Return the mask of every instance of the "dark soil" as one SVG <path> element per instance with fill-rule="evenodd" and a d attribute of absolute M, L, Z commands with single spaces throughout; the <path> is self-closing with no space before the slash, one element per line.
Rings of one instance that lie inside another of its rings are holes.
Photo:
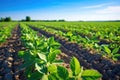
<path fill-rule="evenodd" d="M 75 43 L 72 43 L 68 41 L 67 40 L 62 38 L 63 37 L 56 36 L 55 34 L 49 33 L 43 30 L 33 27 L 30 26 L 33 30 L 38 31 L 42 34 L 46 36 L 46 37 L 50 37 L 54 36 L 55 40 L 59 42 L 62 46 L 61 47 L 62 52 L 66 53 L 67 55 L 72 57 L 73 56 L 77 57 L 81 64 L 84 68 L 90 68 L 98 70 L 103 76 L 102 79 L 105 80 L 120 80 L 120 63 L 119 61 L 115 62 L 111 60 L 109 60 L 103 57 L 99 54 L 98 53 L 94 54 L 91 54 L 90 51 L 87 50 L 82 48 L 83 47 Z"/>
<path fill-rule="evenodd" d="M 70 63 L 69 65 L 71 58 L 72 57 L 65 54 L 66 53 L 62 53 L 58 55 L 57 58 L 59 60 L 63 60 L 63 63 L 61 65 L 65 67 L 69 70 L 70 68 Z"/>
<path fill-rule="evenodd" d="M 18 56 L 18 51 L 26 49 L 22 46 L 20 39 L 21 34 L 20 32 L 20 28 L 18 24 L 14 29 L 11 34 L 13 35 L 9 38 L 8 38 L 6 42 L 0 45 L 0 80 L 25 80 L 23 75 L 23 71 L 20 71 L 18 68 L 22 63 L 23 62 L 22 59 L 21 60 Z"/>

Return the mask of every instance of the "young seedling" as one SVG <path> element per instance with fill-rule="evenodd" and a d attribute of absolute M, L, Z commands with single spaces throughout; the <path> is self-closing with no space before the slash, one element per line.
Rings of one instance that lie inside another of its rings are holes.
<path fill-rule="evenodd" d="M 103 48 L 106 53 L 105 55 L 114 60 L 115 61 L 117 61 L 120 56 L 120 54 L 116 52 L 120 51 L 119 50 L 119 48 L 116 48 L 112 50 L 109 49 L 108 46 L 103 46 Z"/>

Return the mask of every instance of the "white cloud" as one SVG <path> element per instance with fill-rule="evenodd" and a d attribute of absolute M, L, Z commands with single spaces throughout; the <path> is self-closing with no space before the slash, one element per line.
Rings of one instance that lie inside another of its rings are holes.
<path fill-rule="evenodd" d="M 88 6 L 82 8 L 98 8 L 103 6 L 103 4 L 100 4 L 100 5 Z"/>
<path fill-rule="evenodd" d="M 107 6 L 109 7 L 99 10 L 97 10 L 96 13 L 101 13 L 99 14 L 103 13 L 102 14 L 108 13 L 113 14 L 120 14 L 120 6 Z"/>
<path fill-rule="evenodd" d="M 86 20 L 84 21 L 91 20 L 120 20 L 120 17 L 118 13 L 118 15 L 110 14 L 104 14 L 106 15 L 102 14 L 101 15 L 97 14 L 93 14 L 89 13 L 91 14 L 83 14 L 69 15 L 63 15 L 64 17 L 63 18 L 66 20 L 72 20 L 70 21 L 74 20 L 78 21 L 76 20 Z M 63 16 L 59 16 L 61 17 Z"/>
<path fill-rule="evenodd" d="M 107 5 L 111 4 L 113 3 L 103 3 L 105 4 L 101 4 L 89 6 L 82 7 L 87 9 L 94 8 L 100 8 Z"/>

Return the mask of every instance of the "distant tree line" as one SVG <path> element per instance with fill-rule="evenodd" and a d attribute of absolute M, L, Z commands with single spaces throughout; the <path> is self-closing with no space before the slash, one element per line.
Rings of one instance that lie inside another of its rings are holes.
<path fill-rule="evenodd" d="M 64 22 L 66 21 L 62 19 L 60 20 L 32 20 L 34 21 L 45 22 Z"/>
<path fill-rule="evenodd" d="M 1 17 L 0 20 L 2 22 L 8 22 L 12 21 L 11 17 L 7 17 L 5 18 Z"/>
<path fill-rule="evenodd" d="M 3 18 L 3 17 L 0 18 L 0 22 L 7 22 L 14 21 L 27 22 L 31 21 L 32 22 L 65 22 L 65 20 L 64 19 L 54 20 L 32 20 L 30 16 L 26 16 L 26 18 L 21 20 L 12 20 L 12 18 L 11 17 L 7 17 Z M 120 22 L 120 20 L 107 20 L 105 21 L 85 21 L 88 22 Z M 84 22 L 80 20 L 81 21 L 76 21 L 79 22 Z"/>
<path fill-rule="evenodd" d="M 26 19 L 22 19 L 21 22 L 31 21 L 32 22 L 67 22 L 63 19 L 55 20 L 31 20 L 31 17 L 30 16 L 26 16 Z M 120 20 L 111 20 L 99 21 L 86 21 L 81 20 L 77 21 L 74 22 L 120 22 Z"/>
<path fill-rule="evenodd" d="M 42 22 L 65 22 L 65 20 L 64 19 L 56 20 L 31 20 L 31 17 L 30 16 L 26 16 L 26 18 L 18 21 L 23 22 L 27 22 L 25 21 L 30 22 L 28 21 L 35 22 L 39 22 L 37 21 Z M 5 22 L 16 21 L 18 20 L 12 20 L 11 17 L 7 17 L 5 18 L 1 17 L 0 20 L 0 22 Z"/>
<path fill-rule="evenodd" d="M 7 22 L 14 21 L 27 22 L 31 21 L 32 22 L 65 22 L 65 20 L 64 19 L 54 20 L 32 20 L 30 16 L 26 16 L 26 18 L 21 20 L 12 20 L 12 18 L 11 17 L 7 17 L 3 18 L 3 17 L 0 18 L 0 22 Z M 99 21 L 83 21 L 81 20 L 76 22 L 120 22 L 120 20 L 113 20 Z"/>
<path fill-rule="evenodd" d="M 22 22 L 27 21 L 31 21 L 31 17 L 30 16 L 26 16 L 26 19 L 23 19 L 21 20 Z"/>
<path fill-rule="evenodd" d="M 0 20 L 0 22 L 8 22 L 12 21 L 11 17 L 7 17 L 5 18 L 1 17 Z M 31 21 L 31 17 L 30 16 L 26 16 L 26 19 L 24 20 L 20 20 L 23 21 Z"/>
<path fill-rule="evenodd" d="M 26 19 L 22 19 L 21 21 L 24 22 L 27 21 L 36 22 L 40 21 L 38 22 L 65 22 L 65 20 L 64 19 L 56 20 L 31 20 L 31 17 L 30 16 L 26 16 Z"/>

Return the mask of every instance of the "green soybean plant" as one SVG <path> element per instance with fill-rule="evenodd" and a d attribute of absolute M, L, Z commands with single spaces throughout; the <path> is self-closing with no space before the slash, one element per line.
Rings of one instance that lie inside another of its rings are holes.
<path fill-rule="evenodd" d="M 73 57 L 70 62 L 70 69 L 72 70 L 67 70 L 65 67 L 61 66 L 57 66 L 57 70 L 55 66 L 54 67 L 50 67 L 50 70 L 54 73 L 52 74 L 45 78 L 48 80 L 96 80 L 100 78 L 101 77 L 103 76 L 98 72 L 96 70 L 92 70 L 88 69 L 89 70 L 83 70 L 83 67 L 81 67 L 79 61 L 78 62 L 77 58 Z"/>
<path fill-rule="evenodd" d="M 120 48 L 114 48 L 112 51 L 107 45 L 106 47 L 104 44 L 103 49 L 106 53 L 103 55 L 105 55 L 112 59 L 116 61 L 118 60 L 119 57 L 120 59 L 120 54 L 118 53 L 119 49 Z"/>
<path fill-rule="evenodd" d="M 44 39 L 46 38 L 44 37 L 39 38 L 36 33 L 29 28 L 22 24 L 21 26 L 23 26 L 22 29 L 22 33 L 23 33 L 21 38 L 23 43 L 23 45 L 28 49 L 25 51 L 21 51 L 19 52 L 19 56 L 23 58 L 24 62 L 24 64 L 19 68 L 22 69 L 26 69 L 25 73 L 27 77 L 29 80 L 33 80 L 35 75 L 38 74 L 36 75 L 40 75 L 36 77 L 36 80 L 39 78 L 44 80 L 44 77 L 48 75 L 49 74 L 48 70 L 49 66 L 54 66 L 54 64 L 57 64 L 63 62 L 60 60 L 56 60 L 56 55 L 60 53 L 60 50 L 58 49 L 60 46 L 60 44 L 56 42 L 55 42 L 53 37 L 48 39 Z"/>
<path fill-rule="evenodd" d="M 65 34 L 66 39 L 67 37 L 69 41 L 73 41 L 76 42 L 77 38 L 77 36 L 76 36 L 71 32 L 70 31 Z"/>
<path fill-rule="evenodd" d="M 94 70 L 83 70 L 83 67 L 81 67 L 79 61 L 74 57 L 71 59 L 70 64 L 70 71 L 64 67 L 62 65 L 61 67 L 62 60 L 58 60 L 57 61 L 56 56 L 62 52 L 59 50 L 60 44 L 54 40 L 54 37 L 48 38 L 47 40 L 44 36 L 42 37 L 38 37 L 36 33 L 37 32 L 35 32 L 25 25 L 21 24 L 22 28 L 22 37 L 21 37 L 23 45 L 27 48 L 26 51 L 20 51 L 19 54 L 20 57 L 23 58 L 24 62 L 23 65 L 20 66 L 20 69 L 24 69 L 25 70 L 25 74 L 28 80 L 81 80 L 79 79 L 87 80 L 91 79 L 95 80 L 101 77 L 102 75 L 98 72 Z"/>
<path fill-rule="evenodd" d="M 72 77 L 70 77 L 70 80 L 72 79 L 73 80 L 81 80 L 79 79 L 86 80 L 95 80 L 99 79 L 102 75 L 98 72 L 95 70 L 87 69 L 89 70 L 83 70 L 83 67 L 81 67 L 79 61 L 78 62 L 77 58 L 73 57 L 70 62 L 70 66 L 72 73 Z"/>
<path fill-rule="evenodd" d="M 5 27 L 1 27 L 0 30 L 0 44 L 6 41 L 7 38 L 11 36 L 11 32 L 15 26 L 17 24 L 15 23 L 13 24 L 9 24 L 9 26 Z"/>

